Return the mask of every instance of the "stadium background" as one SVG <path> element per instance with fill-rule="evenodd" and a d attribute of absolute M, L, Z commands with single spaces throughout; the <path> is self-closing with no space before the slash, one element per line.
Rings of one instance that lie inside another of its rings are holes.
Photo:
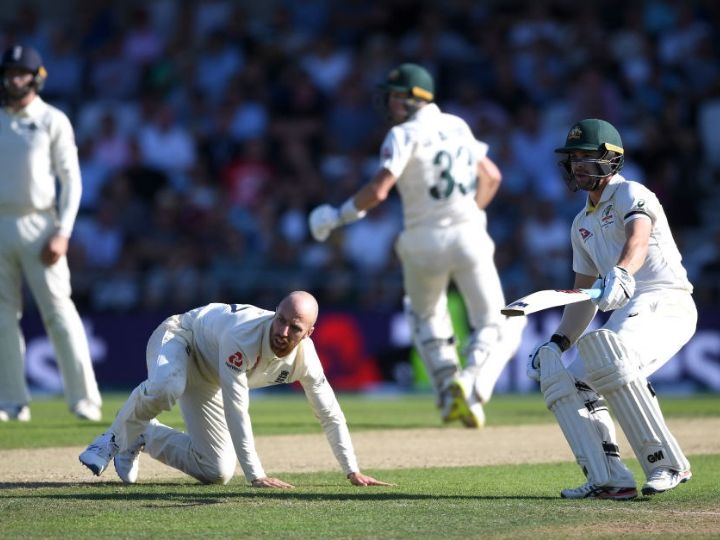
<path fill-rule="evenodd" d="M 622 133 L 628 156 L 625 175 L 649 185 L 663 202 L 695 287 L 700 313 L 699 331 L 691 343 L 653 378 L 668 391 L 720 390 L 720 213 L 716 212 L 720 201 L 720 6 L 711 1 L 538 2 L 449 0 L 445 2 L 387 1 L 273 0 L 261 2 L 149 0 L 145 2 L 5 0 L 0 7 L 0 44 L 26 43 L 42 52 L 49 75 L 43 98 L 67 112 L 76 128 L 85 191 L 69 254 L 76 302 L 86 323 L 101 389 L 133 386 L 143 377 L 145 340 L 164 316 L 212 301 L 246 302 L 272 309 L 283 294 L 298 287 L 312 291 L 323 309 L 316 339 L 330 379 L 341 390 L 423 389 L 401 312 L 401 278 L 391 243 L 401 224 L 397 198 L 371 213 L 368 218 L 334 234 L 328 244 L 315 244 L 309 236 L 304 216 L 318 202 L 338 203 L 371 176 L 386 127 L 372 105 L 373 88 L 393 65 L 406 60 L 422 63 L 436 75 L 440 107 L 465 118 L 504 172 L 504 185 L 489 209 L 489 229 L 497 245 L 496 258 L 508 299 L 570 283 L 568 226 L 582 199 L 567 192 L 557 172 L 553 152 L 574 120 L 595 115 L 613 122 Z M 29 295 L 23 324 L 28 342 L 28 375 L 36 391 L 58 392 L 59 379 L 50 348 Z M 533 316 L 520 351 L 499 382 L 498 391 L 533 392 L 536 387 L 524 377 L 524 356 L 533 345 L 551 332 L 557 311 Z M 458 334 L 463 334 L 462 306 L 454 306 Z"/>

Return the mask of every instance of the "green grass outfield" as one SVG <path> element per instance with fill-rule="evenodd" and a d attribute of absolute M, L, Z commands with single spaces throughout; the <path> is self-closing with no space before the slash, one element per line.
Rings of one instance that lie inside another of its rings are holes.
<path fill-rule="evenodd" d="M 241 477 L 224 486 L 203 486 L 188 478 L 124 486 L 116 480 L 105 482 L 7 482 L 0 478 L 0 538 L 361 538 L 583 538 L 646 537 L 720 538 L 720 454 L 692 455 L 693 480 L 671 492 L 627 502 L 587 500 L 571 501 L 558 498 L 557 485 L 576 486 L 579 473 L 574 463 L 364 471 L 398 485 L 388 488 L 355 488 L 337 472 L 282 474 L 282 478 L 298 486 L 292 490 L 261 490 L 249 488 Z M 32 405 L 33 422 L 0 424 L 0 449 L 83 446 L 108 424 L 87 424 L 73 419 L 60 399 L 34 401 Z M 340 399 L 352 431 L 433 427 L 440 425 L 430 395 L 393 398 L 340 395 Z M 256 435 L 321 432 L 303 397 L 263 395 L 252 400 L 251 409 Z M 496 396 L 487 408 L 489 426 L 553 423 L 539 395 L 525 396 Z M 667 418 L 720 417 L 720 395 L 676 398 L 662 397 L 663 409 Z M 107 395 L 105 411 L 115 411 L 126 395 Z M 178 413 L 163 415 L 164 423 L 182 427 Z M 627 460 L 637 477 L 641 477 L 637 461 Z M 707 437 L 720 437 L 718 433 L 707 433 Z"/>

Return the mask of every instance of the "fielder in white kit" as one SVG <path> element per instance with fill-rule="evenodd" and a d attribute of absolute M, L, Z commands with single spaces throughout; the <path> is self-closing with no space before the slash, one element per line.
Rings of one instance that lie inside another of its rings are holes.
<path fill-rule="evenodd" d="M 618 421 L 647 478 L 641 490 L 644 496 L 664 492 L 691 478 L 690 464 L 666 424 L 653 389 L 647 378 L 669 360 L 695 334 L 697 311 L 691 295 L 692 290 L 662 207 L 656 196 L 641 184 L 627 180 L 619 174 L 624 160 L 624 151 L 620 135 L 610 123 L 597 119 L 585 119 L 575 124 L 568 133 L 565 146 L 555 151 L 567 155 L 559 164 L 570 189 L 588 191 L 587 203 L 573 221 L 571 233 L 575 287 L 602 286 L 603 294 L 599 299 L 566 306 L 559 327 L 550 340 L 536 349 L 528 361 L 528 375 L 539 382 L 548 408 L 553 412 L 588 482 L 579 487 L 560 491 L 563 498 L 631 499 L 638 496 L 634 477 L 621 460 L 613 423 L 606 401 Z M 583 334 L 599 308 L 613 313 L 601 329 Z M 574 342 L 580 355 L 565 370 L 560 357 Z"/>
<path fill-rule="evenodd" d="M 327 380 L 310 336 L 318 314 L 318 306 L 313 296 L 303 291 L 295 291 L 281 301 L 275 313 L 249 305 L 213 303 L 166 319 L 150 337 L 147 348 L 148 379 L 135 389 L 117 415 L 109 430 L 96 438 L 80 456 L 80 461 L 96 475 L 100 475 L 113 459 L 116 471 L 124 483 L 135 483 L 139 476 L 139 452 L 144 451 L 154 458 L 191 476 L 204 483 L 226 483 L 233 477 L 237 458 L 247 480 L 255 487 L 289 488 L 293 486 L 281 480 L 267 476 L 256 452 L 249 412 L 249 389 L 299 381 L 343 471 L 354 486 L 389 485 L 360 472 L 345 419 L 335 395 Z M 188 432 L 184 433 L 161 424 L 155 418 L 163 411 L 170 410 L 177 400 Z"/>
<path fill-rule="evenodd" d="M 518 348 L 525 323 L 523 318 L 507 318 L 499 312 L 506 302 L 494 260 L 494 244 L 487 232 L 485 208 L 494 197 L 501 181 L 501 173 L 487 154 L 489 145 L 476 140 L 465 120 L 443 112 L 434 103 L 434 81 L 428 71 L 416 64 L 405 63 L 392 70 L 383 86 L 383 102 L 393 126 L 382 144 L 379 170 L 369 182 L 339 208 L 321 204 L 309 216 L 310 230 L 317 241 L 325 241 L 333 229 L 363 218 L 366 212 L 386 199 L 393 186 L 397 185 L 403 207 L 404 229 L 396 243 L 395 249 L 402 263 L 407 312 L 411 323 L 414 344 L 422 359 L 432 383 L 443 420 L 447 422 L 459 419 L 468 427 L 480 427 L 486 422 L 482 404 L 490 400 L 495 384 L 506 364 Z M 461 371 L 447 301 L 447 289 L 451 281 L 455 283 L 464 301 L 472 332 L 465 351 L 465 369 Z"/>
<path fill-rule="evenodd" d="M 73 129 L 67 116 L 58 109 L 44 102 L 38 95 L 47 75 L 39 54 L 34 49 L 17 45 L 4 51 L 0 68 L 2 107 L 0 111 L 0 235 L 0 398 L 0 421 L 15 420 L 30 421 L 30 396 L 24 374 L 25 343 L 19 324 L 22 313 L 22 282 L 24 277 L 35 300 L 54 350 L 64 384 L 65 397 L 71 411 L 80 418 L 96 421 L 101 419 L 101 400 L 94 374 L 86 335 L 81 319 L 71 298 L 70 274 L 66 255 L 81 197 L 81 177 Z M 56 177 L 59 181 L 60 193 L 56 193 Z"/>

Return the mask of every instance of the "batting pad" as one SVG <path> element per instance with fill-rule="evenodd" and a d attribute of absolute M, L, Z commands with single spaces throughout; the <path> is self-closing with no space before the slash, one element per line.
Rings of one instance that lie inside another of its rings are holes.
<path fill-rule="evenodd" d="M 448 313 L 427 319 L 420 318 L 413 311 L 407 298 L 404 305 L 406 314 L 411 324 L 413 343 L 417 350 L 431 380 L 434 390 L 438 395 L 449 383 L 459 369 L 459 359 L 455 345 L 455 340 L 451 321 Z"/>
<path fill-rule="evenodd" d="M 538 351 L 541 376 L 540 382 L 546 405 L 555 416 L 562 431 L 578 463 L 585 473 L 589 482 L 602 486 L 610 484 L 611 478 L 610 466 L 603 450 L 603 443 L 597 430 L 593 424 L 584 402 L 577 392 L 574 379 L 565 369 L 558 354 L 548 347 L 541 347 Z"/>
<path fill-rule="evenodd" d="M 478 397 L 483 403 L 487 403 L 491 399 L 495 385 L 505 367 L 519 347 L 526 322 L 526 317 L 513 317 L 507 319 L 500 328 L 497 341 L 485 350 L 473 348 L 472 338 L 466 352 L 468 368 L 476 373 L 474 388 Z"/>
<path fill-rule="evenodd" d="M 588 381 L 608 402 L 627 438 L 646 475 L 658 467 L 668 467 L 675 470 L 682 471 L 689 469 L 690 465 L 679 446 L 667 427 L 658 404 L 638 366 L 618 335 L 608 330 L 603 329 L 586 334 L 578 341 L 577 346 L 587 373 Z"/>

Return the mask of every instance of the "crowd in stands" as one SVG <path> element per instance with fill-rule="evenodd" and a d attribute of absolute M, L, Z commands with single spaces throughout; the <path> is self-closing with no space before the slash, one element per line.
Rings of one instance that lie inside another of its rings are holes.
<path fill-rule="evenodd" d="M 439 106 L 466 119 L 480 140 L 486 141 L 505 178 L 488 212 L 489 229 L 496 242 L 496 260 L 509 300 L 541 288 L 563 288 L 572 284 L 569 225 L 582 203 L 582 194 L 570 194 L 560 177 L 553 149 L 563 144 L 569 126 L 579 118 L 600 117 L 612 122 L 623 135 L 627 155 L 624 176 L 644 182 L 661 197 L 694 283 L 698 304 L 720 300 L 720 105 L 720 3 L 712 1 L 539 1 L 269 0 L 260 3 L 223 0 L 145 0 L 138 2 L 75 0 L 73 10 L 51 9 L 52 3 L 26 0 L 0 10 L 0 46 L 22 43 L 39 49 L 49 74 L 42 98 L 68 112 L 76 131 L 85 190 L 69 253 L 75 297 L 81 311 L 183 310 L 211 301 L 243 301 L 271 308 L 289 289 L 308 289 L 317 295 L 323 308 L 401 309 L 402 282 L 392 243 L 401 226 L 399 204 L 395 197 L 352 226 L 335 231 L 327 243 L 314 243 L 307 230 L 306 215 L 317 203 L 339 204 L 374 173 L 381 141 L 388 127 L 372 100 L 390 68 L 403 61 L 419 62 L 434 73 Z"/>

